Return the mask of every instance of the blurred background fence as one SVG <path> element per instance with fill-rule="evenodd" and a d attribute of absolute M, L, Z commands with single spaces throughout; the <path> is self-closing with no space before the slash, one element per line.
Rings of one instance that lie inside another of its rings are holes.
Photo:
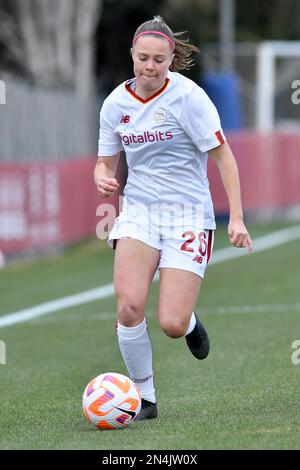
<path fill-rule="evenodd" d="M 83 96 L 72 91 L 33 86 L 17 80 L 11 77 L 5 78 L 6 90 L 6 103 L 0 114 L 1 135 L 0 144 L 0 158 L 1 162 L 53 161 L 65 159 L 83 158 L 96 154 L 97 148 L 97 137 L 99 130 L 99 112 L 104 96 L 95 95 Z"/>

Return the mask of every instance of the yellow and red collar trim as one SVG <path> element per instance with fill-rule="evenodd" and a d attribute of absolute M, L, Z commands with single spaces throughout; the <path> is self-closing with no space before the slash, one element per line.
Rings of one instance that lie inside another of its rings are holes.
<path fill-rule="evenodd" d="M 142 98 L 133 91 L 130 86 L 131 80 L 125 83 L 125 88 L 135 99 L 144 104 L 145 104 L 149 102 L 164 92 L 169 84 L 170 80 L 169 78 L 166 78 L 166 80 L 164 84 L 159 90 L 149 97 L 150 98 L 144 99 Z"/>

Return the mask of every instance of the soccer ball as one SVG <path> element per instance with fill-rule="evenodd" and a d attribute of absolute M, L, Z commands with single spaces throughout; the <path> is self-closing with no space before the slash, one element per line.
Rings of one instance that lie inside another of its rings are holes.
<path fill-rule="evenodd" d="M 82 403 L 85 416 L 93 425 L 101 429 L 118 429 L 128 427 L 134 420 L 141 408 L 141 397 L 138 388 L 130 378 L 118 373 L 104 373 L 92 379 L 86 387 L 82 399 Z"/>

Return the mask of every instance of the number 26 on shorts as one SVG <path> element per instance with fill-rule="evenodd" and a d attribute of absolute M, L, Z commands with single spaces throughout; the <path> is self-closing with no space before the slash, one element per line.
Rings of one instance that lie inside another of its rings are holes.
<path fill-rule="evenodd" d="M 200 254 L 195 256 L 194 260 L 198 262 L 202 262 L 203 258 L 207 255 L 207 262 L 209 261 L 211 249 L 212 231 L 210 230 L 206 232 L 202 230 L 197 236 L 199 243 L 198 250 Z M 196 239 L 196 234 L 192 231 L 186 231 L 181 236 L 187 240 L 181 244 L 181 250 L 193 253 L 196 251 L 191 245 Z M 208 234 L 208 239 L 206 238 Z"/>
<path fill-rule="evenodd" d="M 182 234 L 183 239 L 184 238 L 189 238 L 181 245 L 181 249 L 182 251 L 195 252 L 194 248 L 189 246 L 193 243 L 196 237 L 195 233 L 191 231 L 187 231 Z M 201 256 L 205 256 L 207 250 L 206 233 L 203 231 L 198 234 L 199 245 L 198 249 L 201 255 Z"/>

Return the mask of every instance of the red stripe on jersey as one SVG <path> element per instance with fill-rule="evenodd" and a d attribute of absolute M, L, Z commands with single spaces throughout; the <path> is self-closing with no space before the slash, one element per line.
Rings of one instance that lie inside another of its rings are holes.
<path fill-rule="evenodd" d="M 208 244 L 207 255 L 207 263 L 208 265 L 211 256 L 212 248 L 212 242 L 213 230 L 209 230 Z"/>
<path fill-rule="evenodd" d="M 217 131 L 216 133 L 215 131 L 215 135 L 217 139 L 220 144 L 220 145 L 226 142 L 225 141 L 225 140 L 221 131 Z"/>
<path fill-rule="evenodd" d="M 131 89 L 129 84 L 128 81 L 125 85 L 125 88 L 134 98 L 143 103 L 147 103 L 158 96 L 165 91 L 171 79 L 167 78 L 163 87 L 159 89 L 159 90 L 148 98 L 146 99 L 144 99 L 139 96 Z"/>

